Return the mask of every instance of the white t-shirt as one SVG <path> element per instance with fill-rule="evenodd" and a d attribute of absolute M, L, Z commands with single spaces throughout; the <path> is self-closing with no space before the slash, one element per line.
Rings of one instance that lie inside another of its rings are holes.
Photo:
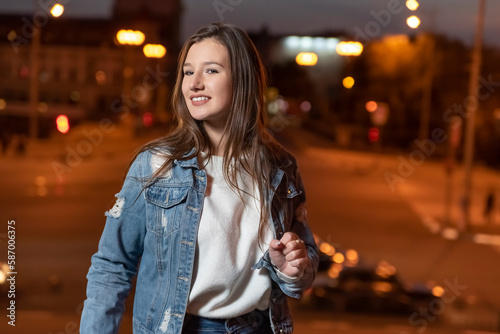
<path fill-rule="evenodd" d="M 263 242 L 260 247 L 258 242 L 260 211 L 260 201 L 258 188 L 254 187 L 251 177 L 240 167 L 237 183 L 242 190 L 243 202 L 236 191 L 225 180 L 223 174 L 223 157 L 213 156 L 204 169 L 207 174 L 207 186 L 198 234 L 192 284 L 187 312 L 193 314 L 210 318 L 231 318 L 247 313 L 257 308 L 262 310 L 268 308 L 271 289 L 271 280 L 267 269 L 254 270 L 250 269 L 263 255 L 273 237 L 273 233 L 270 227 L 267 228 Z M 200 165 L 205 163 L 201 160 Z"/>

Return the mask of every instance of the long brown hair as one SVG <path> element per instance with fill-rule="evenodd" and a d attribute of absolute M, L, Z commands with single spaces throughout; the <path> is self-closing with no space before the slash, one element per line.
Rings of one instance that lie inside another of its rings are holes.
<path fill-rule="evenodd" d="M 260 196 L 259 240 L 261 240 L 270 215 L 270 211 L 271 173 L 283 156 L 284 150 L 281 146 L 269 133 L 265 127 L 265 115 L 264 94 L 267 86 L 265 70 L 256 47 L 244 31 L 233 25 L 214 23 L 200 29 L 185 42 L 179 54 L 176 81 L 172 97 L 172 104 L 175 126 L 169 134 L 151 142 L 142 147 L 139 153 L 148 150 L 165 157 L 165 162 L 149 179 L 148 185 L 169 168 L 175 160 L 188 160 L 194 158 L 203 151 L 208 152 L 208 159 L 213 155 L 210 141 L 202 122 L 193 119 L 189 112 L 182 91 L 182 83 L 184 74 L 183 67 L 188 51 L 193 44 L 212 37 L 226 47 L 229 55 L 232 86 L 232 99 L 224 131 L 226 142 L 223 154 L 223 174 L 229 184 L 240 192 L 237 180 L 238 170 L 230 166 L 235 162 L 249 174 L 258 188 Z"/>

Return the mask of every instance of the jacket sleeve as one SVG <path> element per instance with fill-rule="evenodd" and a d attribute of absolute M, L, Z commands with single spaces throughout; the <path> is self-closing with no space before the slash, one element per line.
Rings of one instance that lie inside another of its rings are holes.
<path fill-rule="evenodd" d="M 279 285 L 281 290 L 287 295 L 294 298 L 300 298 L 303 292 L 311 287 L 316 276 L 319 260 L 319 251 L 309 226 L 307 216 L 305 191 L 300 174 L 294 159 L 291 168 L 293 168 L 294 182 L 296 188 L 297 196 L 293 197 L 292 201 L 291 216 L 291 222 L 289 231 L 296 234 L 300 239 L 304 241 L 310 261 L 310 267 L 306 268 L 302 276 L 298 279 L 290 280 L 277 273 L 277 268 L 273 267 L 268 251 L 264 256 L 265 261 L 263 265 L 269 269 L 271 274 L 271 278 Z"/>
<path fill-rule="evenodd" d="M 98 334 L 118 333 L 119 328 L 125 307 L 125 301 L 129 293 L 133 279 L 136 275 L 139 261 L 143 251 L 143 242 L 146 230 L 146 221 L 145 202 L 142 188 L 143 168 L 146 154 L 144 153 L 137 157 L 130 168 L 122 188 L 116 196 L 116 204 L 106 213 L 107 219 L 99 244 L 98 251 L 92 256 L 90 268 L 87 277 L 88 282 L 86 291 L 87 295 L 81 317 L 80 334 Z"/>

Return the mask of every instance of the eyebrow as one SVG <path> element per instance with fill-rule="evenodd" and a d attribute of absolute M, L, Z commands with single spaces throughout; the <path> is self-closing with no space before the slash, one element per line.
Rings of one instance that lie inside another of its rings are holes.
<path fill-rule="evenodd" d="M 217 62 L 213 61 L 206 61 L 202 63 L 205 65 L 217 65 L 221 67 L 225 67 L 223 65 Z M 184 63 L 183 67 L 193 66 L 192 65 L 191 63 Z"/>

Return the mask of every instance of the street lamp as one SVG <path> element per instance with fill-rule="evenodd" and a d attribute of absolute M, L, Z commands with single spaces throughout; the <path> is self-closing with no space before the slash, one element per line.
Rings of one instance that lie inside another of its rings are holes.
<path fill-rule="evenodd" d="M 119 44 L 124 45 L 136 45 L 134 46 L 140 45 L 144 42 L 145 38 L 145 36 L 141 31 L 129 30 L 128 30 L 123 29 L 118 31 L 116 37 Z"/>
<path fill-rule="evenodd" d="M 418 28 L 421 22 L 419 18 L 417 16 L 413 15 L 409 17 L 408 16 L 406 23 L 407 21 L 407 25 L 411 28 L 414 29 Z"/>
<path fill-rule="evenodd" d="M 411 15 L 413 16 L 408 17 L 406 23 L 407 21 L 407 24 L 410 28 L 415 29 L 420 25 L 420 19 L 415 15 Z M 406 7 L 411 11 L 415 11 L 418 9 L 419 5 L 418 1 L 414 0 L 407 0 L 406 3 Z"/>
<path fill-rule="evenodd" d="M 168 94 L 167 91 L 168 89 L 166 83 L 162 81 L 158 84 L 156 95 L 156 108 L 155 113 L 159 120 L 164 123 L 168 122 L 169 117 L 166 108 L 167 101 L 166 98 Z M 160 66 L 161 62 L 160 59 L 166 55 L 167 51 L 163 45 L 159 44 L 145 44 L 143 48 L 143 52 L 146 57 L 152 59 L 150 60 L 158 66 Z M 148 115 L 153 116 L 149 113 L 143 114 L 143 124 L 147 126 L 152 123 L 152 117 L 148 119 Z"/>
<path fill-rule="evenodd" d="M 39 55 L 41 47 L 41 27 L 34 23 L 33 28 L 33 39 L 31 45 L 29 58 L 30 64 L 29 90 L 28 92 L 29 100 L 30 120 L 29 135 L 32 140 L 36 140 L 38 136 L 38 116 L 39 90 L 40 90 L 39 83 L 39 72 L 40 62 Z M 53 17 L 60 17 L 64 11 L 64 7 L 60 4 L 56 4 L 51 8 L 50 12 Z"/>
<path fill-rule="evenodd" d="M 423 62 L 427 64 L 422 79 L 422 92 L 423 92 L 421 108 L 419 134 L 419 139 L 424 140 L 428 137 L 429 131 L 432 92 L 434 73 L 435 62 L 434 58 L 436 42 L 431 34 L 423 34 L 422 37 L 424 40 L 424 48 L 425 52 Z M 419 27 L 421 23 L 420 18 L 415 15 L 413 15 L 407 18 L 407 24 L 410 28 L 415 29 Z M 407 0 L 406 5 L 409 10 L 414 11 L 419 8 L 419 3 L 415 0 Z"/>
<path fill-rule="evenodd" d="M 166 49 L 163 45 L 157 44 L 146 44 L 143 49 L 144 55 L 149 58 L 160 58 L 164 57 L 166 53 Z"/>
<path fill-rule="evenodd" d="M 418 9 L 419 5 L 418 1 L 414 0 L 407 0 L 406 3 L 407 8 L 412 11 L 414 11 Z"/>
<path fill-rule="evenodd" d="M 468 98 L 470 98 L 472 103 L 467 103 L 467 116 L 464 143 L 464 186 L 463 207 L 464 223 L 467 225 L 462 227 L 464 230 L 470 223 L 470 213 L 472 178 L 472 168 L 474 153 L 475 121 L 475 114 L 477 113 L 478 105 L 478 81 L 482 59 L 481 53 L 482 47 L 482 38 L 484 26 L 484 20 L 486 4 L 486 0 L 479 0 L 479 5 L 476 26 L 476 30 L 474 46 L 472 55 L 471 72 L 469 84 L 469 93 Z"/>
<path fill-rule="evenodd" d="M 296 56 L 296 60 L 297 64 L 304 66 L 312 66 L 316 65 L 318 60 L 318 56 L 314 53 L 310 52 L 301 52 Z"/>
<path fill-rule="evenodd" d="M 354 78 L 350 76 L 348 76 L 344 78 L 342 82 L 343 86 L 347 89 L 351 89 L 354 86 L 355 82 Z"/>
<path fill-rule="evenodd" d="M 362 53 L 363 49 L 363 45 L 359 42 L 349 41 L 342 41 L 344 42 L 339 42 L 336 47 L 336 52 L 341 56 L 358 56 Z"/>
<path fill-rule="evenodd" d="M 53 17 L 59 17 L 63 14 L 64 10 L 64 7 L 58 3 L 51 8 L 50 12 Z"/>
<path fill-rule="evenodd" d="M 123 46 L 137 46 L 142 45 L 145 39 L 145 35 L 141 31 L 128 29 L 120 29 L 116 35 L 116 39 L 119 44 Z M 133 72 L 133 68 L 131 65 L 132 62 L 130 58 L 131 58 L 130 49 L 126 48 L 125 53 L 125 61 L 126 63 L 123 72 L 125 78 L 124 85 L 124 93 L 129 93 L 132 87 L 132 78 L 134 74 Z"/>

